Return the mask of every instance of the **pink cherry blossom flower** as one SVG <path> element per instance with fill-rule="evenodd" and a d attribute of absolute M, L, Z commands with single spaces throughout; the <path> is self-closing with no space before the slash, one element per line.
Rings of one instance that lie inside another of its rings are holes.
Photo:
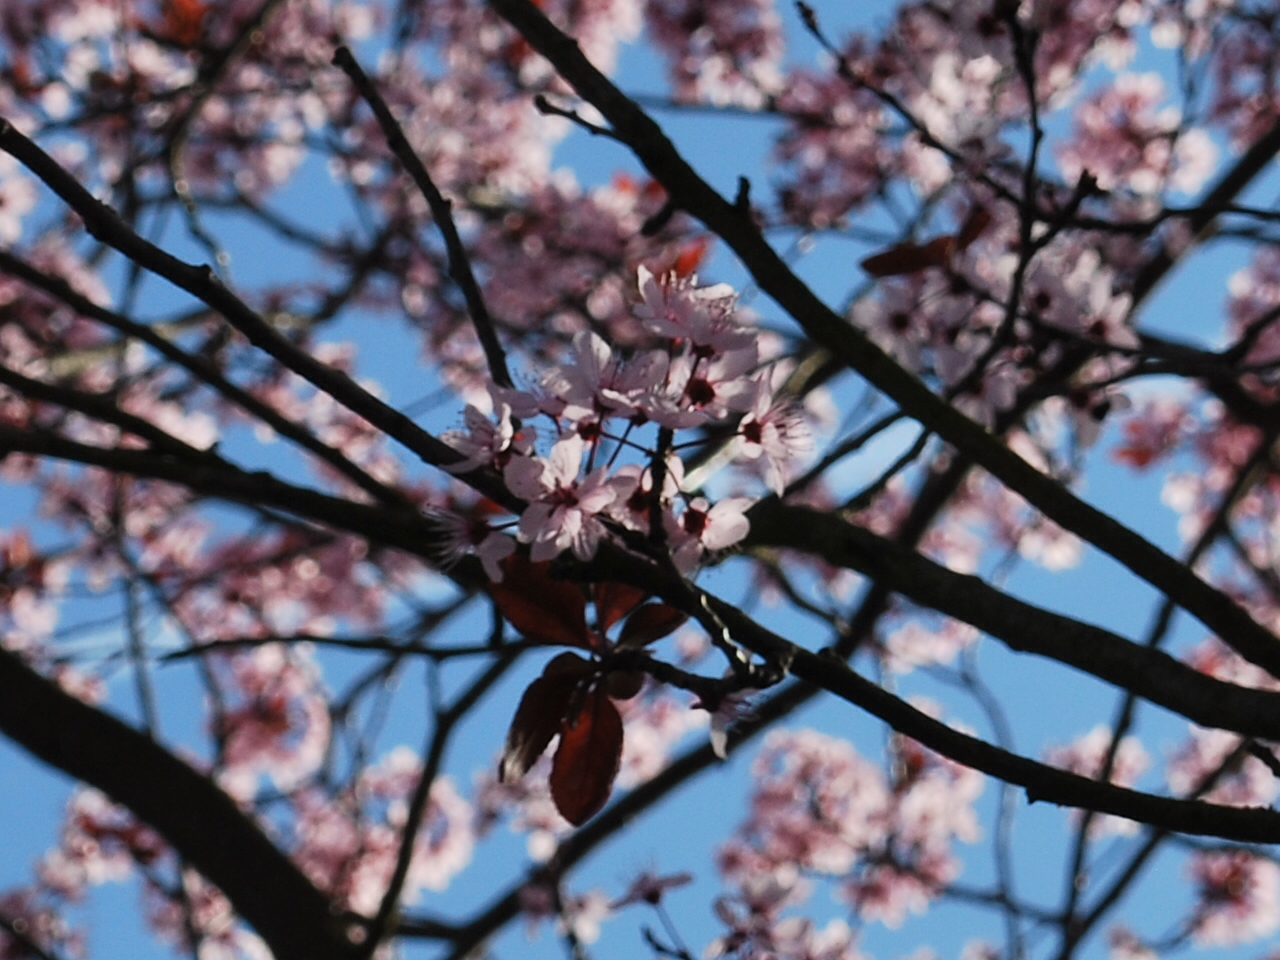
<path fill-rule="evenodd" d="M 147 865 L 159 859 L 167 848 L 163 840 L 148 827 L 138 822 L 131 812 L 115 804 L 97 790 L 82 787 L 76 789 L 67 805 L 65 820 L 57 846 L 43 857 L 38 868 L 41 886 L 63 898 L 74 899 L 81 897 L 88 886 L 123 880 L 140 864 Z"/>
<path fill-rule="evenodd" d="M 911 620 L 889 634 L 884 643 L 887 668 L 896 673 L 906 673 L 917 667 L 951 663 L 960 652 L 973 644 L 978 639 L 978 631 L 970 625 L 948 618 L 940 624 L 927 624 L 917 620 Z"/>
<path fill-rule="evenodd" d="M 920 862 L 913 864 L 911 869 L 900 868 L 892 863 L 874 864 L 861 875 L 852 879 L 843 886 L 842 893 L 864 919 L 878 921 L 891 928 L 899 928 L 909 913 L 923 914 L 947 882 L 953 879 L 956 871 L 949 858 L 941 858 L 934 852 L 929 853 L 938 869 L 922 871 Z"/>
<path fill-rule="evenodd" d="M 667 529 L 673 560 L 680 572 L 688 574 L 698 567 L 706 553 L 726 549 L 747 535 L 750 525 L 744 514 L 752 502 L 749 498 L 731 497 L 712 505 L 704 498 L 696 497 L 689 503 L 679 517 L 668 516 Z"/>
<path fill-rule="evenodd" d="M 651 519 L 653 477 L 651 467 L 642 467 L 638 464 L 624 464 L 616 470 L 615 476 L 631 485 L 629 494 L 616 500 L 609 508 L 609 515 L 629 529 L 646 532 L 650 529 Z M 680 491 L 684 478 L 684 463 L 676 454 L 672 453 L 667 457 L 661 499 L 661 504 L 665 506 L 670 504 Z"/>
<path fill-rule="evenodd" d="M 522 778 L 513 782 L 499 779 L 496 763 L 476 777 L 476 831 L 482 837 L 509 814 L 511 830 L 526 834 L 526 848 L 530 858 L 539 863 L 547 862 L 556 852 L 559 839 L 571 831 L 572 827 L 559 813 L 551 796 L 548 779 L 551 767 L 551 756 L 545 753 Z"/>
<path fill-rule="evenodd" d="M 437 523 L 440 533 L 439 555 L 441 565 L 447 569 L 464 555 L 474 555 L 480 560 L 489 579 L 494 582 L 502 582 L 503 574 L 500 564 L 502 560 L 514 553 L 516 546 L 513 537 L 493 528 L 486 520 L 477 517 L 467 518 L 446 510 L 430 511 L 429 517 Z"/>
<path fill-rule="evenodd" d="M 652 391 L 661 390 L 666 380 L 669 357 L 664 351 L 646 351 L 624 364 L 605 341 L 591 330 L 575 335 L 571 362 L 551 368 L 543 380 L 543 388 L 549 396 L 559 402 L 556 413 L 577 422 L 579 432 L 583 432 L 584 422 L 597 422 L 609 416 L 649 419 L 641 412 Z"/>
<path fill-rule="evenodd" d="M 636 307 L 636 313 L 647 328 L 658 335 L 678 341 L 686 341 L 694 345 L 696 353 L 706 354 L 740 349 L 754 344 L 754 335 L 740 326 L 735 318 L 736 294 L 727 284 L 698 288 L 695 275 L 683 278 L 670 273 L 659 281 L 643 264 L 637 272 L 642 303 Z"/>
<path fill-rule="evenodd" d="M 240 922 L 226 896 L 192 869 L 182 869 L 180 879 L 182 892 L 179 897 L 153 883 L 144 885 L 144 907 L 148 923 L 159 939 L 180 951 L 211 960 L 230 960 L 235 957 L 250 960 L 271 960 L 272 954 L 263 941 Z"/>
<path fill-rule="evenodd" d="M 22 219 L 35 208 L 38 197 L 34 184 L 12 157 L 6 154 L 0 157 L 0 243 L 13 246 L 22 235 Z"/>
<path fill-rule="evenodd" d="M 1262 761 L 1253 756 L 1247 756 L 1223 775 L 1218 774 L 1222 764 L 1240 745 L 1240 737 L 1228 731 L 1193 727 L 1187 740 L 1171 757 L 1166 768 L 1166 780 L 1175 794 L 1185 795 L 1195 790 L 1211 776 L 1215 776 L 1214 787 L 1203 796 L 1205 800 L 1215 803 L 1243 806 L 1266 806 L 1271 804 L 1280 792 L 1280 786 Z"/>
<path fill-rule="evenodd" d="M 647 7 L 647 26 L 656 44 L 665 51 L 677 98 L 687 100 L 706 100 L 719 105 L 735 103 L 758 108 L 780 84 L 783 41 L 780 18 L 771 0 L 737 0 L 707 3 L 702 0 L 649 0 Z"/>
<path fill-rule="evenodd" d="M 625 725 L 626 735 L 616 785 L 623 790 L 647 782 L 667 767 L 673 748 L 691 731 L 699 728 L 701 719 L 697 712 L 690 709 L 685 699 L 677 696 L 668 688 L 655 684 L 646 687 L 643 694 L 626 701 L 615 701 Z"/>
<path fill-rule="evenodd" d="M 759 461 L 763 463 L 766 483 L 779 497 L 784 493 L 788 473 L 798 460 L 813 450 L 813 438 L 801 407 L 789 400 L 773 400 L 763 381 L 758 384 L 754 403 L 740 422 L 733 447 L 738 461 Z"/>
<path fill-rule="evenodd" d="M 713 355 L 706 359 L 699 357 L 696 350 L 681 355 L 672 360 L 668 376 L 669 397 L 674 398 L 682 414 L 693 413 L 701 417 L 703 422 L 723 420 L 733 412 L 744 412 L 752 407 L 760 384 L 749 376 L 759 360 L 754 341 L 751 346 Z M 662 423 L 659 413 L 655 413 L 652 418 Z M 693 425 L 682 421 L 679 426 Z"/>
<path fill-rule="evenodd" d="M 365 914 L 375 913 L 397 862 L 409 799 L 417 785 L 422 766 L 414 752 L 402 746 L 392 751 L 376 766 L 366 769 L 352 791 L 334 798 L 312 789 L 293 797 L 297 812 L 294 859 L 303 871 L 341 905 Z M 408 901 L 424 890 L 441 891 L 471 860 L 475 838 L 472 806 L 460 796 L 449 777 L 443 775 L 433 780 L 404 887 Z"/>
<path fill-rule="evenodd" d="M 551 367 L 543 378 L 542 385 L 547 392 L 557 397 L 572 409 L 579 408 L 582 412 L 576 414 L 566 411 L 566 415 L 577 418 L 593 411 L 602 385 L 611 382 L 619 366 L 612 349 L 606 341 L 593 331 L 582 331 L 574 336 L 570 363 Z"/>
<path fill-rule="evenodd" d="M 60 954 L 64 956 L 81 957 L 85 955 L 83 935 L 71 927 L 36 886 L 0 891 L 0 914 L 11 927 L 21 933 L 40 949 L 47 951 L 46 956 Z M 4 929 L 0 929 L 0 958 L 7 960 L 25 960 L 36 955 L 25 944 L 9 935 Z"/>
<path fill-rule="evenodd" d="M 579 559 L 587 560 L 593 557 L 605 529 L 599 515 L 618 499 L 630 495 L 633 481 L 626 477 L 609 477 L 607 468 L 602 467 L 580 480 L 578 476 L 586 443 L 580 436 L 573 434 L 556 442 L 547 458 L 520 456 L 512 458 L 503 472 L 509 491 L 530 502 L 519 521 L 519 539 L 531 545 L 531 558 L 535 563 L 549 559 L 570 548 Z"/>
<path fill-rule="evenodd" d="M 231 658 L 231 672 L 240 698 L 221 714 L 219 734 L 223 739 L 226 768 L 219 779 L 233 795 L 251 796 L 259 776 L 265 772 L 280 789 L 292 789 L 320 765 L 329 740 L 330 720 L 309 646 L 296 646 L 288 649 L 278 644 L 268 644 Z"/>
<path fill-rule="evenodd" d="M 1196 909 L 1192 933 L 1197 942 L 1206 946 L 1224 946 L 1248 942 L 1273 933 L 1280 927 L 1280 865 L 1242 850 L 1199 852 L 1191 862 L 1190 873 L 1199 886 L 1199 902 Z"/>
<path fill-rule="evenodd" d="M 496 423 L 472 404 L 467 405 L 464 415 L 466 431 L 447 431 L 443 438 L 464 456 L 464 460 L 443 468 L 452 473 L 465 473 L 481 467 L 492 466 L 500 468 L 514 455 L 526 455 L 531 451 L 535 435 L 532 427 L 522 426 L 518 428 L 513 420 L 511 407 L 505 403 L 498 405 Z"/>

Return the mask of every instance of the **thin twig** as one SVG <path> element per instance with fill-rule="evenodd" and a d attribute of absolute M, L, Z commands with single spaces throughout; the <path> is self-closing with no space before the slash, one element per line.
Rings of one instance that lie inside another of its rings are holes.
<path fill-rule="evenodd" d="M 451 202 L 443 196 L 405 136 L 403 130 L 375 85 L 362 69 L 348 48 L 340 45 L 334 53 L 333 62 L 348 75 L 363 99 L 369 104 L 392 150 L 410 175 L 428 204 L 444 239 L 448 254 L 449 274 L 462 292 L 473 324 L 486 356 L 491 376 L 500 387 L 512 388 L 514 384 L 508 369 L 505 352 L 498 339 L 494 325 L 470 265 L 470 261 L 453 219 Z"/>

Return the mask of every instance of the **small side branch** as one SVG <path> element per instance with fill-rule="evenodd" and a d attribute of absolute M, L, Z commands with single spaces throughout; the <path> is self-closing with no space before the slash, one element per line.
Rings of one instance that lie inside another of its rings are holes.
<path fill-rule="evenodd" d="M 495 382 L 502 387 L 511 388 L 514 384 L 507 366 L 505 352 L 498 339 L 492 318 L 488 312 L 452 215 L 452 203 L 443 196 L 405 136 L 402 128 L 372 81 L 362 69 L 348 47 L 341 46 L 335 51 L 333 62 L 348 75 L 363 99 L 369 104 L 392 150 L 410 175 L 428 204 L 445 242 L 448 255 L 449 274 L 464 296 L 472 322 L 485 353 L 490 372 Z"/>

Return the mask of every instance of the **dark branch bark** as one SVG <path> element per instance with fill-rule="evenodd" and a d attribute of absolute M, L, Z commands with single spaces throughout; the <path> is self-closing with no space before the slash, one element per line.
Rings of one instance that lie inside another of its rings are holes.
<path fill-rule="evenodd" d="M 279 960 L 353 960 L 359 953 L 346 937 L 343 919 L 330 909 L 329 901 L 236 805 L 209 779 L 142 734 L 111 715 L 75 699 L 22 663 L 16 655 L 0 648 L 0 731 L 38 758 L 103 791 L 158 831 L 176 850 L 229 898 L 238 913 L 263 937 Z"/>
<path fill-rule="evenodd" d="M 335 51 L 334 63 L 346 73 L 372 110 L 392 150 L 410 174 L 429 207 L 446 244 L 449 274 L 463 294 L 472 323 L 484 351 L 491 375 L 499 386 L 510 388 L 514 386 L 507 364 L 505 352 L 497 336 L 493 321 L 472 270 L 469 257 L 460 237 L 452 215 L 451 202 L 444 197 L 432 179 L 425 165 L 416 154 L 376 86 L 365 73 L 350 50 L 344 46 Z"/>
<path fill-rule="evenodd" d="M 1280 739 L 1280 693 L 1245 688 L 1212 678 L 1155 649 L 1141 646 L 1112 632 L 1023 602 L 972 576 L 958 574 L 898 544 L 825 513 L 772 502 L 753 512 L 748 544 L 788 548 L 816 555 L 835 566 L 856 570 L 882 586 L 925 606 L 970 624 L 1006 643 L 1012 649 L 1051 658 L 1151 701 L 1206 727 L 1215 727 L 1270 740 Z"/>

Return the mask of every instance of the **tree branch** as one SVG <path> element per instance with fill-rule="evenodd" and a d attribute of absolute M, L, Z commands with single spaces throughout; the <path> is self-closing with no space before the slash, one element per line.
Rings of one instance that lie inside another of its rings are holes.
<path fill-rule="evenodd" d="M 1215 679 L 1158 650 L 1139 645 L 1105 629 L 1036 607 L 1002 592 L 974 576 L 958 574 L 904 546 L 824 513 L 771 501 L 752 512 L 748 544 L 791 549 L 815 555 L 835 566 L 854 570 L 917 603 L 963 621 L 1005 642 L 1011 649 L 1051 658 L 1147 699 L 1205 727 L 1215 727 L 1270 740 L 1280 739 L 1280 693 L 1247 688 Z"/>
<path fill-rule="evenodd" d="M 556 67 L 561 76 L 611 123 L 615 132 L 666 190 L 674 203 L 701 221 L 733 249 L 758 285 L 798 322 L 806 333 L 893 400 L 909 415 L 973 460 L 1055 522 L 1110 555 L 1160 591 L 1172 597 L 1244 657 L 1280 677 L 1280 641 L 1231 599 L 1119 521 L 1079 499 L 1056 480 L 1043 474 L 985 429 L 936 395 L 820 300 L 771 248 L 753 221 L 720 195 L 693 170 L 655 122 L 588 61 L 575 41 L 564 34 L 529 0 L 488 0 L 490 6 Z"/>
<path fill-rule="evenodd" d="M 344 923 L 325 897 L 214 782 L 165 750 L 153 740 L 105 712 L 78 701 L 22 663 L 16 655 L 0 647 L 0 731 L 41 760 L 103 791 L 159 832 L 167 842 L 226 895 L 240 915 L 263 937 L 279 960 L 352 960 L 359 954 L 346 935 Z"/>

